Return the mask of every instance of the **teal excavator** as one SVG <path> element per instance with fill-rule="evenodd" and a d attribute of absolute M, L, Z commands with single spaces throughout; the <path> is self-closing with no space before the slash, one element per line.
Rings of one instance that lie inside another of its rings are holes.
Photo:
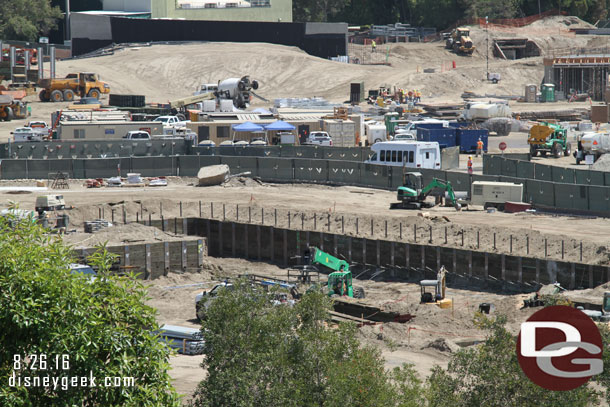
<path fill-rule="evenodd" d="M 352 282 L 352 274 L 350 270 L 348 262 L 337 258 L 315 247 L 310 247 L 304 256 L 305 262 L 314 265 L 321 265 L 334 271 L 329 274 L 327 285 L 327 292 L 329 296 L 337 295 L 342 296 L 346 296 L 354 298 L 365 298 L 365 293 L 363 287 L 353 287 Z"/>
<path fill-rule="evenodd" d="M 461 206 L 457 201 L 455 194 L 450 182 L 435 178 L 427 185 L 423 188 L 423 177 L 421 173 L 417 172 L 404 173 L 404 179 L 403 186 L 399 187 L 397 191 L 397 198 L 399 202 L 391 204 L 390 209 L 420 209 L 426 206 L 425 199 L 435 189 L 440 189 L 446 191 L 449 199 L 454 207 L 457 211 L 461 211 Z"/>

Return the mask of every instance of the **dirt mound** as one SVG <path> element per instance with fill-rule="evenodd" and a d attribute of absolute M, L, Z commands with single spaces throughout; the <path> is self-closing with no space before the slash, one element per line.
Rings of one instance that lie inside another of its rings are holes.
<path fill-rule="evenodd" d="M 459 348 L 459 346 L 449 341 L 444 338 L 437 338 L 427 344 L 421 348 L 422 350 L 427 349 L 434 349 L 443 352 L 448 353 L 452 353 L 456 352 Z"/>
<path fill-rule="evenodd" d="M 222 184 L 223 187 L 255 187 L 264 185 L 260 180 L 241 176 L 239 177 L 235 177 L 231 178 Z"/>
<path fill-rule="evenodd" d="M 583 20 L 576 16 L 551 16 L 540 20 L 538 20 L 529 25 L 523 28 L 533 27 L 554 28 L 560 27 L 563 28 L 584 28 L 595 29 L 595 26 Z"/>

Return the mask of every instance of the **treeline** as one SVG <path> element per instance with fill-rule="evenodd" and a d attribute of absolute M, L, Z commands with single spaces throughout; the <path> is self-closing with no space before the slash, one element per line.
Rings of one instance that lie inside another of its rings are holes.
<path fill-rule="evenodd" d="M 586 21 L 593 23 L 607 18 L 610 2 L 606 0 L 509 0 L 502 1 L 491 0 L 293 0 L 293 21 L 324 21 L 347 22 L 352 25 L 389 24 L 398 22 L 409 23 L 414 26 L 434 27 L 438 29 L 445 29 L 462 20 L 487 16 L 491 19 L 514 18 L 526 17 L 550 10 L 557 9 L 579 17 Z"/>

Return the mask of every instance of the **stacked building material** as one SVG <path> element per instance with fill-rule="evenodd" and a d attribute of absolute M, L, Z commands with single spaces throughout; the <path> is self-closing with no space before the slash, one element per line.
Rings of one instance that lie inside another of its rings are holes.
<path fill-rule="evenodd" d="M 159 332 L 161 341 L 167 344 L 170 348 L 175 349 L 181 354 L 192 355 L 202 354 L 204 350 L 204 342 L 202 333 L 199 329 L 192 328 L 169 325 L 163 325 Z"/>
<path fill-rule="evenodd" d="M 91 221 L 85 221 L 84 224 L 84 231 L 87 233 L 93 233 L 105 228 L 107 228 L 112 226 L 114 225 L 110 222 L 104 220 L 98 219 Z"/>
<path fill-rule="evenodd" d="M 426 112 L 428 114 L 432 116 L 441 117 L 444 119 L 455 119 L 461 114 L 464 104 L 450 104 L 419 104 Z"/>

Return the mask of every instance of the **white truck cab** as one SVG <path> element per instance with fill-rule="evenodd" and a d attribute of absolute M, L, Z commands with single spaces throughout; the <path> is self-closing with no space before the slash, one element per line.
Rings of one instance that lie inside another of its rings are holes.
<path fill-rule="evenodd" d="M 150 140 L 151 138 L 150 134 L 148 132 L 141 130 L 136 130 L 134 131 L 130 131 L 125 135 L 123 137 L 124 139 L 133 140 Z"/>
<path fill-rule="evenodd" d="M 387 142 L 379 142 L 374 144 L 371 148 L 373 154 L 365 163 L 372 164 L 403 167 L 403 165 L 408 168 L 416 168 L 441 169 L 441 157 L 439 144 L 436 142 L 398 141 L 391 141 Z"/>
<path fill-rule="evenodd" d="M 194 94 L 195 96 L 204 94 L 209 93 L 216 92 L 218 89 L 218 84 L 201 84 L 199 88 Z"/>
<path fill-rule="evenodd" d="M 326 132 L 322 131 L 314 131 L 308 134 L 306 141 L 302 144 L 307 145 L 332 146 L 332 139 L 330 135 Z"/>

